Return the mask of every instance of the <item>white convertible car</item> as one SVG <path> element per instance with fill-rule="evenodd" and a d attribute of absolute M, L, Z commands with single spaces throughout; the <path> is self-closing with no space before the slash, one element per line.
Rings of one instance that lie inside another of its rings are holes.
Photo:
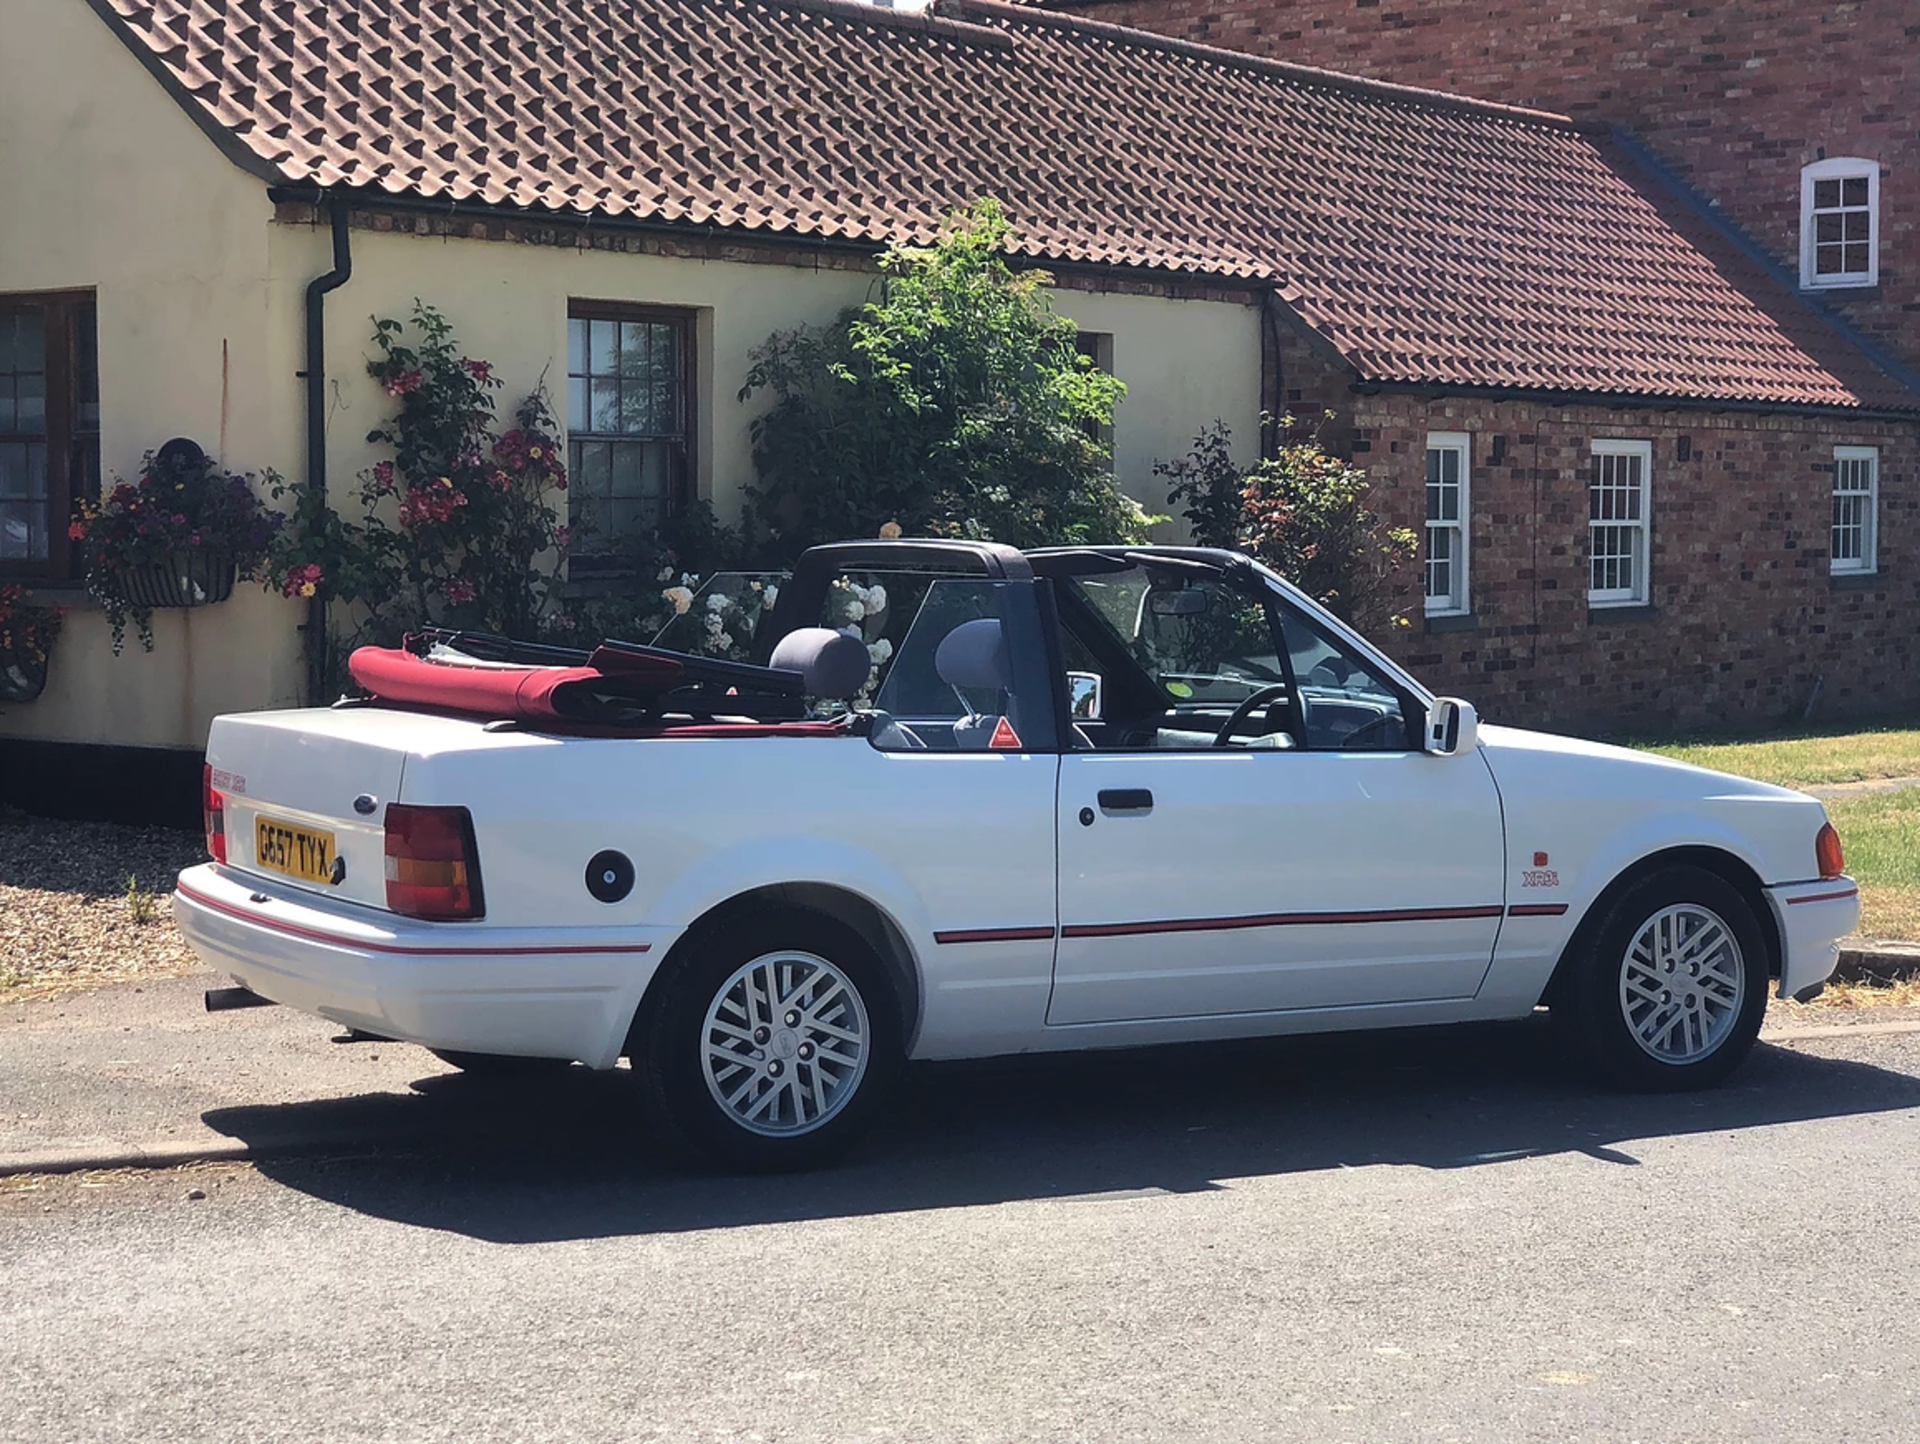
<path fill-rule="evenodd" d="M 210 862 L 180 875 L 174 910 L 196 952 L 251 993 L 381 1038 L 412 1040 L 475 1072 L 631 1061 L 649 1099 L 695 1146 L 736 1167 L 788 1167 L 824 1158 L 869 1122 L 904 1061 L 1522 1017 L 1544 1004 L 1586 1063 L 1620 1086 L 1689 1089 L 1725 1078 L 1753 1045 L 1769 991 L 1806 998 L 1823 987 L 1860 905 L 1821 803 L 1795 793 L 1601 745 L 1478 724 L 1467 703 L 1433 697 L 1394 663 L 1278 577 L 1234 553 L 1177 548 L 1013 550 L 995 545 L 906 541 L 819 547 L 805 556 L 755 639 L 764 667 L 609 642 L 586 654 L 448 634 L 352 658 L 362 696 L 322 709 L 224 716 L 211 727 L 206 802 Z"/>

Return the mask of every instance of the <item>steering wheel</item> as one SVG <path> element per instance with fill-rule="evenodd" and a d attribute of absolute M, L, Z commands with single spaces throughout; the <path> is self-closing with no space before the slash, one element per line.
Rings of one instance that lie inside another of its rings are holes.
<path fill-rule="evenodd" d="M 1286 697 L 1289 689 L 1284 685 L 1270 685 L 1256 690 L 1239 704 L 1217 732 L 1211 745 L 1216 748 L 1223 748 L 1231 745 L 1231 739 L 1236 730 L 1256 711 Z"/>

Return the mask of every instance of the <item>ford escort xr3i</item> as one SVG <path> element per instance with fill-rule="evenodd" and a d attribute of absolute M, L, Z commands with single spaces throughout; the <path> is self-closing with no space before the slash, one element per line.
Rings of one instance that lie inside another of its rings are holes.
<path fill-rule="evenodd" d="M 380 1037 L 418 1042 L 470 1071 L 631 1063 L 647 1098 L 697 1148 L 734 1167 L 789 1167 L 820 1161 L 860 1133 L 905 1061 L 1521 1017 L 1543 1004 L 1591 1070 L 1626 1088 L 1694 1088 L 1724 1079 L 1754 1044 L 1769 991 L 1805 998 L 1822 988 L 1860 905 L 1821 803 L 1796 793 L 1594 743 L 1479 724 L 1469 703 L 1439 698 L 1284 580 L 1235 553 L 1177 548 L 1013 550 L 990 544 L 900 541 L 834 545 L 806 553 L 754 637 L 751 665 L 608 641 L 589 654 L 444 633 L 351 658 L 359 694 L 328 708 L 221 716 L 209 736 L 206 807 L 210 862 L 180 875 L 175 916 L 199 955 L 251 993 Z"/>

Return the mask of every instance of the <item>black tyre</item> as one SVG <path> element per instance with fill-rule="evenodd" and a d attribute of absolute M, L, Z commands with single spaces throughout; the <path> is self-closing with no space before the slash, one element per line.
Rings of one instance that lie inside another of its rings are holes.
<path fill-rule="evenodd" d="M 897 995 L 884 965 L 857 933 L 827 917 L 803 910 L 785 910 L 704 932 L 676 950 L 635 1028 L 630 1052 L 653 1107 L 696 1152 L 725 1167 L 747 1171 L 780 1171 L 817 1166 L 842 1152 L 869 1126 L 898 1074 L 904 1054 Z"/>
<path fill-rule="evenodd" d="M 1769 973 L 1767 945 L 1753 910 L 1738 889 L 1716 874 L 1694 866 L 1675 866 L 1633 884 L 1610 902 L 1578 952 L 1570 957 L 1551 1012 L 1578 1052 L 1604 1082 L 1641 1091 L 1687 1090 L 1711 1086 L 1725 1079 L 1746 1057 L 1758 1034 L 1767 1004 Z"/>
<path fill-rule="evenodd" d="M 446 1063 L 478 1079 L 508 1081 L 555 1076 L 572 1066 L 572 1060 L 551 1058 L 515 1056 L 430 1048 L 432 1054 Z"/>

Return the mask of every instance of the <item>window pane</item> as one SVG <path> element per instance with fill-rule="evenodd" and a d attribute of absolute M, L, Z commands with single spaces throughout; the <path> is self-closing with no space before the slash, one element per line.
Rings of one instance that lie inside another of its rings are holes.
<path fill-rule="evenodd" d="M 1869 181 L 1866 176 L 1845 178 L 1842 184 L 1841 204 L 1852 207 L 1866 207 L 1869 203 Z"/>
<path fill-rule="evenodd" d="M 1850 243 L 1844 247 L 1843 272 L 1847 274 L 1865 274 L 1870 270 L 1869 253 L 1870 248 L 1866 245 Z"/>
<path fill-rule="evenodd" d="M 589 374 L 605 376 L 616 373 L 618 364 L 618 325 L 614 321 L 594 320 L 590 322 L 590 343 L 587 369 Z"/>
<path fill-rule="evenodd" d="M 1841 241 L 1844 235 L 1844 215 L 1837 212 L 1816 216 L 1816 243 L 1829 243 Z"/>
<path fill-rule="evenodd" d="M 581 432 L 588 430 L 590 389 L 585 377 L 570 377 L 568 385 L 568 428 L 570 432 Z"/>
<path fill-rule="evenodd" d="M 609 495 L 618 498 L 636 498 L 641 494 L 642 447 L 631 442 L 612 445 L 611 477 Z"/>
<path fill-rule="evenodd" d="M 1871 221 L 1869 213 L 1862 211 L 1842 213 L 1845 239 L 1849 241 L 1866 241 L 1870 239 L 1871 229 Z"/>
<path fill-rule="evenodd" d="M 31 435 L 46 435 L 46 415 L 45 378 L 43 374 L 21 373 L 15 379 L 16 413 L 15 428 L 18 432 Z"/>
<path fill-rule="evenodd" d="M 568 327 L 568 370 L 570 376 L 584 376 L 588 370 L 588 332 L 590 323 L 586 318 L 569 318 Z"/>
<path fill-rule="evenodd" d="M 617 380 L 595 378 L 591 383 L 591 405 L 590 430 L 599 433 L 614 433 L 620 431 L 620 394 Z"/>
<path fill-rule="evenodd" d="M 1835 208 L 1839 206 L 1841 193 L 1840 182 L 1836 179 L 1830 180 L 1816 180 L 1814 184 L 1814 203 L 1816 208 L 1823 209 Z"/>

